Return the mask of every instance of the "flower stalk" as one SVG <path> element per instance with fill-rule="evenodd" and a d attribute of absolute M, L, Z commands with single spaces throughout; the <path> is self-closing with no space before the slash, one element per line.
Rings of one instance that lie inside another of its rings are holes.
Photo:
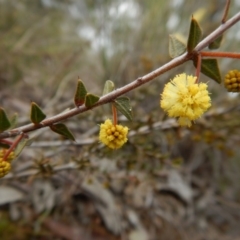
<path fill-rule="evenodd" d="M 8 150 L 6 152 L 3 157 L 2 161 L 7 161 L 7 159 L 11 153 L 15 148 L 24 136 L 26 134 L 22 133 L 21 132 L 21 136 L 20 134 L 12 144 Z"/>
<path fill-rule="evenodd" d="M 113 124 L 116 125 L 117 125 L 118 121 L 117 116 L 117 112 L 116 108 L 112 102 L 112 108 L 113 120 Z"/>
<path fill-rule="evenodd" d="M 199 78 L 201 69 L 201 65 L 202 59 L 201 54 L 198 54 L 198 57 L 196 71 L 196 75 L 197 79 L 196 77 L 196 83 L 200 82 L 199 81 Z"/>
<path fill-rule="evenodd" d="M 207 57 L 222 58 L 231 58 L 240 59 L 240 53 L 228 52 L 209 52 L 203 51 L 200 53 L 202 57 Z"/>

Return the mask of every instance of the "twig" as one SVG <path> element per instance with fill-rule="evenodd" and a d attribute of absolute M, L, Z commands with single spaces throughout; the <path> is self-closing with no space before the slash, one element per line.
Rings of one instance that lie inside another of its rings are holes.
<path fill-rule="evenodd" d="M 118 97 L 140 86 L 149 82 L 167 71 L 176 67 L 189 60 L 193 57 L 194 53 L 198 53 L 199 52 L 206 47 L 217 38 L 221 35 L 232 26 L 240 20 L 240 12 L 239 12 L 215 30 L 198 44 L 192 53 L 185 53 L 181 56 L 177 57 L 155 70 L 143 76 L 138 78 L 132 82 L 112 92 L 101 97 L 98 102 L 89 108 L 85 106 L 76 107 L 68 111 L 46 119 L 39 124 L 38 125 L 30 124 L 8 131 L 4 132 L 0 134 L 0 139 L 17 136 L 22 132 L 26 133 L 41 128 L 49 126 L 53 124 L 67 119 L 76 115 L 87 111 L 101 105 L 111 102 Z"/>
<path fill-rule="evenodd" d="M 222 22 L 223 25 L 225 23 L 228 15 L 230 4 L 231 0 L 227 0 L 226 3 L 223 16 L 222 19 L 221 23 Z"/>

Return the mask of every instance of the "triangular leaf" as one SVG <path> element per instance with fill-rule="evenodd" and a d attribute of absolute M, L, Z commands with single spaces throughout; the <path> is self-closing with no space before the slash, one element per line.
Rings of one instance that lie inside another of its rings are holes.
<path fill-rule="evenodd" d="M 11 125 L 11 124 L 3 108 L 0 107 L 0 132 L 2 132 L 8 129 Z"/>
<path fill-rule="evenodd" d="M 220 71 L 218 65 L 218 63 L 216 59 L 202 59 L 201 66 L 201 72 L 207 76 L 214 80 L 218 83 L 220 84 L 222 80 L 221 81 L 221 76 Z M 197 64 L 197 61 L 194 61 L 194 65 L 196 68 Z"/>
<path fill-rule="evenodd" d="M 220 47 L 223 37 L 223 35 L 221 35 L 221 36 L 216 39 L 216 40 L 209 44 L 208 48 L 211 49 L 218 49 Z"/>
<path fill-rule="evenodd" d="M 114 104 L 117 109 L 118 110 L 130 121 L 132 121 L 132 108 L 130 103 L 130 99 L 127 97 L 123 97 L 125 96 L 121 97 L 120 97 L 114 100 Z"/>
<path fill-rule="evenodd" d="M 56 123 L 58 124 L 51 125 L 50 128 L 52 131 L 57 133 L 63 136 L 68 139 L 75 141 L 75 139 L 73 135 L 70 131 L 66 126 L 65 124 L 61 123 Z"/>
<path fill-rule="evenodd" d="M 80 105 L 84 104 L 85 100 L 85 97 L 87 93 L 87 91 L 84 84 L 83 83 L 81 79 L 78 79 L 77 87 L 76 90 L 74 100 L 76 106 L 82 106 Z"/>
<path fill-rule="evenodd" d="M 85 98 L 85 103 L 86 107 L 90 107 L 93 106 L 97 101 L 98 103 L 99 97 L 93 94 L 89 93 L 88 92 Z"/>
<path fill-rule="evenodd" d="M 11 128 L 12 128 L 16 127 L 18 119 L 18 114 L 16 113 L 10 118 Z"/>
<path fill-rule="evenodd" d="M 21 140 L 18 144 L 14 151 L 14 153 L 16 157 L 20 155 L 20 154 L 23 150 L 25 147 L 30 145 L 29 142 L 30 141 L 32 141 L 26 138 L 24 138 L 22 139 Z"/>
<path fill-rule="evenodd" d="M 177 38 L 175 36 L 171 35 L 169 35 L 169 54 L 171 58 L 174 58 L 179 56 L 185 52 L 186 50 L 186 45 Z"/>
<path fill-rule="evenodd" d="M 187 48 L 188 52 L 192 52 L 193 48 L 194 49 L 201 39 L 202 33 L 201 29 L 197 21 L 193 18 L 192 17 L 191 21 L 189 33 L 187 45 Z"/>
<path fill-rule="evenodd" d="M 103 93 L 103 95 L 105 95 L 113 91 L 115 87 L 114 83 L 110 80 L 107 80 L 105 83 Z"/>
<path fill-rule="evenodd" d="M 38 124 L 43 120 L 47 117 L 46 116 L 40 108 L 35 102 L 32 102 L 31 105 L 31 111 L 30 116 L 31 120 L 34 124 Z"/>

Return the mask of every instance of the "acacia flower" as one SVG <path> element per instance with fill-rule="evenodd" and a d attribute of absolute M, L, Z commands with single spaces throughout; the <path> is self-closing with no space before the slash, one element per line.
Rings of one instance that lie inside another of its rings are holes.
<path fill-rule="evenodd" d="M 11 164 L 7 161 L 3 161 L 2 157 L 1 159 L 0 157 L 0 178 L 6 176 L 4 175 L 8 174 L 11 169 Z"/>
<path fill-rule="evenodd" d="M 127 138 L 128 131 L 129 129 L 128 128 L 121 125 L 114 125 L 110 119 L 107 119 L 105 122 L 100 125 L 100 127 L 99 140 L 107 146 L 112 149 L 117 149 L 122 147 L 124 143 L 126 143 L 128 139 Z"/>
<path fill-rule="evenodd" d="M 230 92 L 240 92 L 240 71 L 236 70 L 230 70 L 226 75 L 224 81 L 225 88 Z"/>
<path fill-rule="evenodd" d="M 195 120 L 201 116 L 211 105 L 211 100 L 209 96 L 209 93 L 207 89 L 207 84 L 203 83 L 198 84 L 196 81 L 197 77 L 195 76 L 187 75 L 183 73 L 176 76 L 175 78 L 165 85 L 164 90 L 161 96 L 160 106 L 167 112 L 170 117 L 178 117 L 178 123 L 182 126 L 186 126 L 190 127 L 193 123 L 191 121 Z"/>
<path fill-rule="evenodd" d="M 8 155 L 8 156 L 6 160 L 6 161 L 11 162 L 15 157 L 15 155 L 13 151 Z M 0 159 L 4 157 L 5 153 L 9 150 L 7 149 L 1 149 L 0 152 Z"/>

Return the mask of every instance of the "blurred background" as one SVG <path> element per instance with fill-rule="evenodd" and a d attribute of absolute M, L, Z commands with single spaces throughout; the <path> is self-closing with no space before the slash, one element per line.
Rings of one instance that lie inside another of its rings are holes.
<path fill-rule="evenodd" d="M 63 139 L 48 129 L 39 130 L 28 134 L 33 141 L 13 163 L 13 171 L 0 181 L 0 237 L 5 240 L 46 239 L 95 240 L 118 239 L 141 240 L 156 239 L 161 240 L 182 239 L 211 240 L 216 239 L 225 240 L 240 239 L 240 150 L 239 94 L 228 93 L 222 86 L 202 74 L 200 80 L 209 84 L 213 107 L 189 129 L 176 127 L 173 121 L 166 116 L 159 106 L 160 97 L 164 84 L 180 73 L 195 74 L 192 62 L 187 62 L 157 78 L 153 81 L 127 94 L 131 101 L 134 117 L 131 123 L 119 113 L 119 121 L 130 128 L 129 141 L 122 149 L 116 151 L 108 150 L 98 142 L 99 125 L 111 114 L 109 107 L 100 107 L 67 120 L 65 123 L 74 134 L 76 142 L 72 143 Z M 42 0 L 28 1 L 0 0 L 0 106 L 4 108 L 9 116 L 18 115 L 17 126 L 29 124 L 30 101 L 36 102 L 48 116 L 52 116 L 74 106 L 73 99 L 78 77 L 82 79 L 89 92 L 101 96 L 105 80 L 112 80 L 117 88 L 121 87 L 161 66 L 170 60 L 168 49 L 169 34 L 173 34 L 186 41 L 188 34 L 191 16 L 197 19 L 203 31 L 204 37 L 220 25 L 225 3 L 223 0 L 201 1 L 177 0 L 164 1 L 158 0 Z M 235 52 L 239 50 L 240 35 L 239 22 L 225 33 L 220 50 Z M 239 60 L 219 59 L 219 65 L 222 77 L 231 69 L 239 69 Z M 231 3 L 229 17 L 239 12 L 240 2 L 236 0 Z"/>

